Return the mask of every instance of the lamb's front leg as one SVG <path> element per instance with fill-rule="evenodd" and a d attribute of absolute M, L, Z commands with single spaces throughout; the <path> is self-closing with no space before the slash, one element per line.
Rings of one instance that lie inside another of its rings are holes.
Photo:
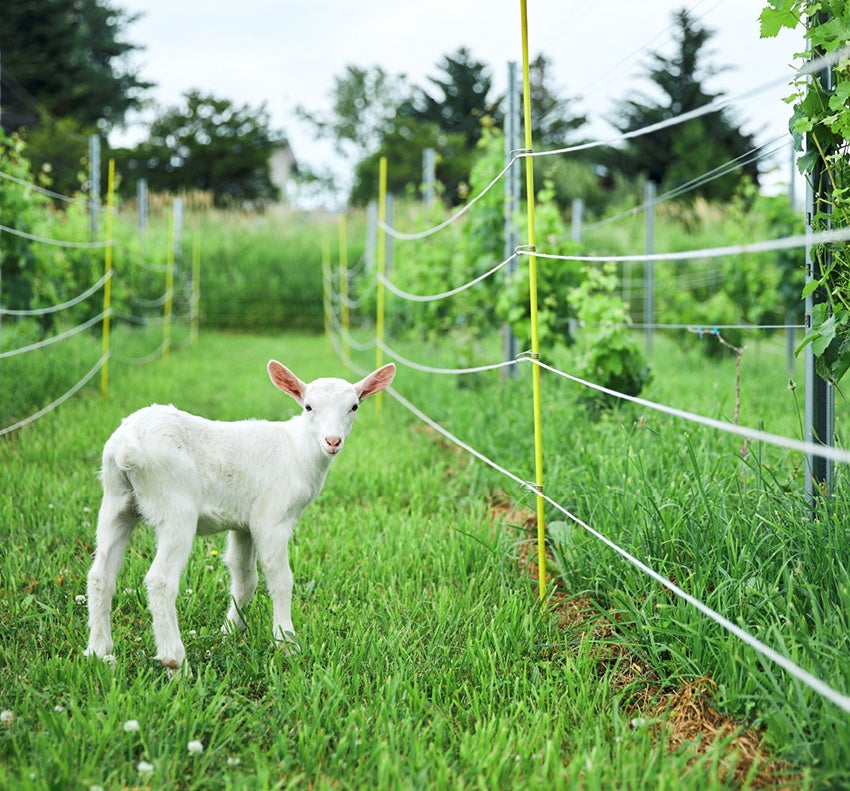
<path fill-rule="evenodd" d="M 231 574 L 231 602 L 222 631 L 226 633 L 236 630 L 243 631 L 247 627 L 241 612 L 253 596 L 258 583 L 256 547 L 250 534 L 231 531 L 228 536 L 227 550 L 225 554 L 225 562 Z"/>
<path fill-rule="evenodd" d="M 266 581 L 273 608 L 273 638 L 280 644 L 287 646 L 297 645 L 291 617 L 291 606 L 293 586 L 293 578 L 289 562 L 288 546 L 292 531 L 292 525 L 279 525 L 272 531 L 267 531 L 261 536 L 255 536 L 255 542 Z"/>

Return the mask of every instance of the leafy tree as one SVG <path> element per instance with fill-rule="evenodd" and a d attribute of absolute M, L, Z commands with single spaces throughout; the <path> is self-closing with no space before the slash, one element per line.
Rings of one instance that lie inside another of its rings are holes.
<path fill-rule="evenodd" d="M 381 67 L 362 68 L 348 64 L 343 75 L 334 78 L 334 87 L 331 92 L 332 108 L 328 114 L 315 113 L 300 105 L 296 111 L 299 117 L 310 125 L 319 137 L 333 141 L 339 154 L 359 161 L 375 152 L 384 136 L 390 129 L 398 107 L 410 96 L 410 90 L 404 75 L 390 75 Z"/>
<path fill-rule="evenodd" d="M 266 107 L 235 106 L 230 100 L 217 98 L 194 90 L 186 93 L 184 104 L 166 108 L 151 125 L 149 139 L 132 150 L 116 152 L 116 160 L 121 161 L 123 174 L 137 177 L 146 177 L 151 189 L 166 191 L 193 189 L 212 192 L 217 206 L 267 203 L 276 199 L 278 191 L 271 181 L 269 161 L 273 149 L 279 139 L 269 128 L 270 117 Z"/>
<path fill-rule="evenodd" d="M 2 54 L 2 126 L 7 131 L 40 126 L 45 118 L 59 119 L 72 118 L 85 126 L 98 126 L 105 132 L 122 121 L 127 111 L 140 106 L 143 93 L 151 84 L 140 79 L 128 58 L 140 48 L 122 39 L 122 31 L 137 18 L 115 8 L 103 0 L 33 0 L 29 2 L 5 2 L 0 17 L 0 50 Z"/>
<path fill-rule="evenodd" d="M 612 156 L 613 167 L 633 176 L 642 175 L 661 185 L 663 189 L 670 189 L 736 158 L 754 146 L 753 137 L 745 133 L 721 110 L 681 124 L 630 140 L 622 152 Z M 670 58 L 656 52 L 652 54 L 648 76 L 664 97 L 660 102 L 645 98 L 627 100 L 619 128 L 623 132 L 630 132 L 688 112 L 709 104 L 723 94 L 707 92 L 704 82 L 719 72 L 716 68 L 704 65 L 704 47 L 714 33 L 697 25 L 687 10 L 680 10 L 673 16 L 678 27 L 675 54 Z M 743 176 L 758 184 L 758 166 L 754 163 L 723 177 L 708 182 L 692 192 L 714 200 L 727 200 L 733 195 Z"/>
<path fill-rule="evenodd" d="M 437 154 L 436 177 L 445 190 L 450 190 L 454 195 L 468 175 L 474 153 L 467 148 L 465 139 L 461 133 L 447 134 L 438 129 L 434 124 L 417 122 L 410 119 L 397 119 L 397 123 L 386 131 L 377 151 L 361 160 L 356 167 L 350 197 L 352 205 L 364 205 L 377 196 L 379 161 L 382 156 L 386 156 L 389 164 L 387 176 L 389 192 L 398 195 L 409 194 L 417 195 L 423 172 L 422 158 L 424 149 L 433 148 Z"/>

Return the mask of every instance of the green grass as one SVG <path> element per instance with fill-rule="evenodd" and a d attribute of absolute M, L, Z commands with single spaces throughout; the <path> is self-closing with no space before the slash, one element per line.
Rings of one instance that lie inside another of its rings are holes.
<path fill-rule="evenodd" d="M 198 539 L 184 579 L 178 611 L 193 675 L 171 680 L 150 657 L 154 650 L 142 581 L 155 546 L 148 530 L 137 530 L 119 579 L 114 612 L 117 667 L 82 657 L 86 636 L 85 584 L 100 493 L 96 476 L 101 446 L 124 414 L 156 400 L 219 419 L 289 416 L 296 407 L 266 380 L 265 362 L 275 356 L 306 379 L 344 371 L 325 339 L 307 336 L 266 337 L 202 333 L 199 343 L 146 367 L 112 364 L 110 398 L 102 403 L 93 386 L 48 417 L 0 442 L 0 709 L 12 712 L 13 722 L 0 725 L 0 788 L 112 788 L 435 787 L 730 788 L 742 785 L 727 772 L 737 759 L 720 741 L 701 754 L 692 743 L 670 751 L 654 723 L 643 724 L 635 703 L 707 674 L 719 684 L 712 703 L 747 724 L 766 728 L 768 751 L 791 761 L 795 787 L 841 786 L 846 780 L 847 717 L 728 638 L 556 514 L 549 514 L 560 587 L 570 597 L 587 598 L 616 628 L 601 638 L 592 624 L 560 627 L 558 611 L 537 605 L 535 586 L 513 560 L 523 530 L 492 519 L 489 495 L 500 488 L 527 506 L 530 499 L 500 475 L 438 443 L 388 396 L 380 420 L 368 405 L 320 497 L 303 516 L 293 553 L 295 580 L 294 619 L 303 651 L 289 656 L 270 645 L 270 604 L 262 591 L 248 609 L 249 629 L 243 637 L 223 639 L 218 630 L 229 598 L 220 537 Z M 547 375 L 544 379 L 547 493 L 690 590 L 840 689 L 850 688 L 847 654 L 847 534 L 838 515 L 809 522 L 798 494 L 799 472 L 784 454 L 741 462 L 738 441 L 629 408 L 590 418 L 570 389 Z M 528 373 L 523 367 L 518 381 L 497 385 L 499 375 L 444 379 L 401 370 L 395 386 L 475 447 L 527 478 L 532 478 Z M 781 352 L 766 344 L 745 371 L 743 403 L 772 431 L 793 423 L 793 393 L 759 403 L 753 393 L 777 379 Z M 727 417 L 733 370 L 722 360 L 705 392 L 694 390 L 692 377 L 657 377 L 650 396 L 669 401 L 691 396 L 690 408 Z M 664 361 L 688 372 L 687 358 L 665 346 Z M 124 337 L 142 353 L 156 338 Z M 188 743 L 203 743 L 203 754 L 189 754 Z M 646 670 L 637 676 L 629 665 L 636 657 Z"/>
<path fill-rule="evenodd" d="M 604 412 L 590 410 L 580 401 L 581 387 L 546 373 L 542 383 L 545 493 L 597 530 L 712 607 L 841 692 L 850 690 L 848 569 L 850 565 L 847 476 L 839 465 L 834 499 L 812 515 L 803 495 L 803 466 L 799 454 L 752 442 L 742 459 L 742 440 L 629 404 Z M 796 681 L 680 601 L 554 509 L 548 509 L 551 548 L 556 556 L 553 570 L 567 596 L 587 597 L 613 622 L 620 639 L 652 670 L 643 683 L 671 687 L 707 676 L 718 684 L 714 706 L 764 731 L 771 750 L 820 783 L 848 784 L 850 721 L 847 714 Z M 534 479 L 529 368 L 521 368 L 519 380 L 498 385 L 499 373 L 453 379 L 406 372 L 398 387 L 459 437 L 525 480 Z M 705 359 L 694 343 L 677 344 L 665 336 L 657 338 L 653 381 L 646 398 L 730 421 L 735 407 L 735 358 Z M 782 340 L 751 340 L 742 364 L 741 423 L 780 434 L 799 437 L 802 386 L 789 390 L 789 377 L 802 379 L 802 371 L 787 372 Z M 415 361 L 457 366 L 444 342 L 435 350 L 393 339 L 392 346 Z M 483 488 L 505 488 L 511 497 L 533 507 L 532 498 L 500 473 L 482 467 L 477 476 Z M 475 362 L 492 362 L 499 354 L 482 342 L 472 354 Z M 838 397 L 839 429 L 847 405 Z"/>
<path fill-rule="evenodd" d="M 669 756 L 648 727 L 632 727 L 622 688 L 609 682 L 617 663 L 601 668 L 590 640 L 567 646 L 553 616 L 537 606 L 533 588 L 511 560 L 513 535 L 504 525 L 491 523 L 486 492 L 478 486 L 474 467 L 426 437 L 392 399 L 385 399 L 382 420 L 366 408 L 320 499 L 303 516 L 294 553 L 295 619 L 303 651 L 291 656 L 271 647 L 269 600 L 261 594 L 248 609 L 249 628 L 244 637 L 225 639 L 217 631 L 227 605 L 227 581 L 217 537 L 197 540 L 178 604 L 192 675 L 170 680 L 155 661 L 142 580 L 154 546 L 150 532 L 138 530 L 121 571 L 114 610 L 117 667 L 84 658 L 86 610 L 82 601 L 99 496 L 96 474 L 102 444 L 124 414 L 150 401 L 171 402 L 214 418 L 275 417 L 294 410 L 266 381 L 263 364 L 274 355 L 307 379 L 341 370 L 325 340 L 293 336 L 263 337 L 207 334 L 197 345 L 144 368 L 112 364 L 110 398 L 102 403 L 92 387 L 58 411 L 0 443 L 0 535 L 4 548 L 0 570 L 0 709 L 11 712 L 12 721 L 0 725 L 0 788 L 179 787 L 183 788 L 362 787 L 378 788 L 479 787 L 723 788 L 719 748 L 698 757 L 688 749 Z M 202 741 L 203 754 L 189 754 L 187 744 Z M 139 731 L 124 731 L 130 720 L 139 722 Z M 139 772 L 140 761 L 152 765 L 151 773 Z"/>

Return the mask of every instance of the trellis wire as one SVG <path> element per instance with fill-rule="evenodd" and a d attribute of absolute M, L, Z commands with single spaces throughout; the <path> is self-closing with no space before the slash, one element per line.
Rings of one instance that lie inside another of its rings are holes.
<path fill-rule="evenodd" d="M 456 436 L 417 407 L 394 388 L 388 388 L 387 392 L 406 409 L 458 447 L 516 483 L 533 495 L 540 496 L 555 509 L 614 551 L 639 570 L 650 577 L 768 660 L 778 665 L 796 679 L 830 702 L 845 711 L 850 712 L 850 696 L 843 694 L 792 661 L 675 584 L 632 554 L 573 514 L 560 503 L 550 496 L 539 491 L 537 485 L 510 471 Z M 332 334 L 330 339 L 340 359 L 353 370 L 365 375 L 364 370 L 355 365 L 352 360 L 343 354 L 336 336 Z M 562 373 L 529 358 L 522 358 L 555 373 Z"/>
<path fill-rule="evenodd" d="M 0 436 L 8 434 L 34 422 L 52 411 L 79 392 L 103 367 L 107 361 L 109 354 L 102 356 L 92 369 L 70 389 L 63 395 L 35 413 L 20 421 L 10 426 L 4 428 L 0 428 Z"/>

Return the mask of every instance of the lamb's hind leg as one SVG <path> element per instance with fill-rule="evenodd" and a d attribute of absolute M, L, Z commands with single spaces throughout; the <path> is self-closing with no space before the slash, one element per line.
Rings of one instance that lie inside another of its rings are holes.
<path fill-rule="evenodd" d="M 126 547 L 137 521 L 137 516 L 131 498 L 128 494 L 105 494 L 99 512 L 96 536 L 96 548 L 93 563 L 87 577 L 87 595 L 89 614 L 89 637 L 85 654 L 102 657 L 111 653 L 114 647 L 111 630 L 111 610 L 116 581 Z"/>
<path fill-rule="evenodd" d="M 157 652 L 156 658 L 169 668 L 178 670 L 185 660 L 185 649 L 181 639 L 176 610 L 176 600 L 179 592 L 180 580 L 189 557 L 197 525 L 197 512 L 191 505 L 169 507 L 167 517 L 157 528 L 157 549 L 155 557 L 145 578 Z"/>
<path fill-rule="evenodd" d="M 225 556 L 225 562 L 231 574 L 231 602 L 222 631 L 227 633 L 235 630 L 244 631 L 246 624 L 242 616 L 243 609 L 254 595 L 258 583 L 257 562 L 257 552 L 251 534 L 231 531 L 228 536 L 228 544 Z"/>

